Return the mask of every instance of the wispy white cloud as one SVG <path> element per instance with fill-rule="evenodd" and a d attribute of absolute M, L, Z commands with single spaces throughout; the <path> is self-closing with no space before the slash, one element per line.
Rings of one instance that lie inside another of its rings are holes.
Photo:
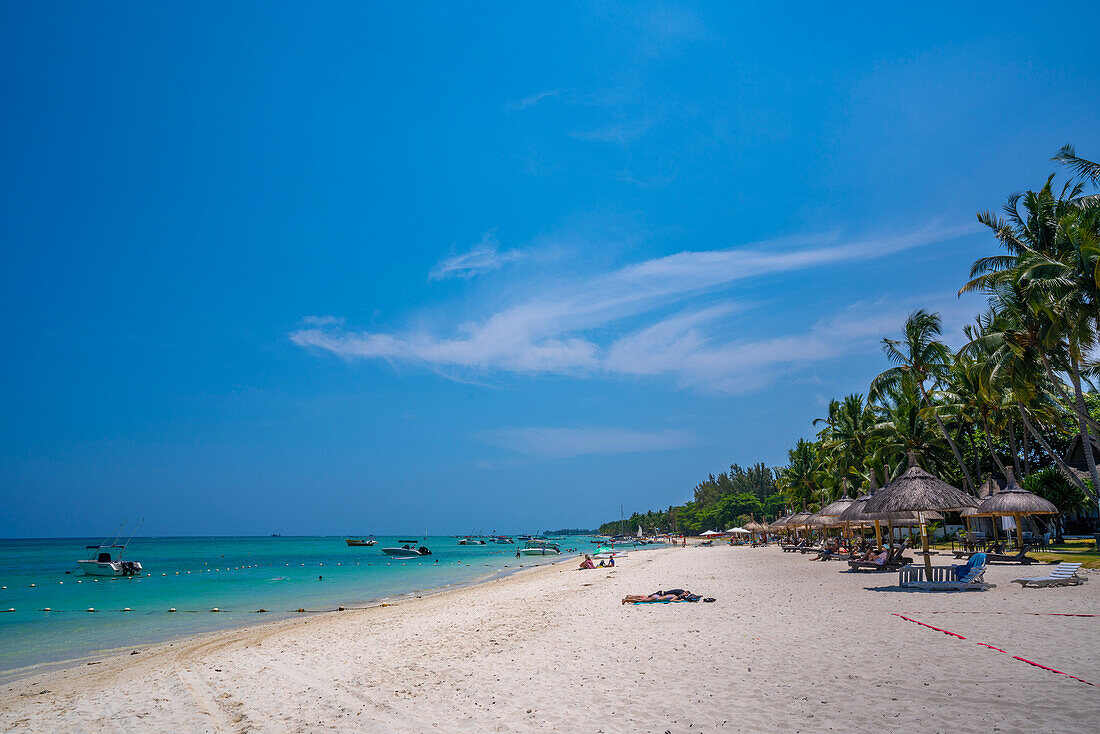
<path fill-rule="evenodd" d="M 696 444 L 696 437 L 689 431 L 672 429 L 651 431 L 610 428 L 569 428 L 524 427 L 520 428 L 508 428 L 485 432 L 478 436 L 484 443 L 529 457 L 543 459 L 556 459 L 587 455 L 608 455 L 680 449 Z"/>
<path fill-rule="evenodd" d="M 629 118 L 587 130 L 572 131 L 570 135 L 577 139 L 590 142 L 610 143 L 625 146 L 635 142 L 643 137 L 650 128 L 651 124 L 648 116 L 641 116 L 634 118 Z"/>
<path fill-rule="evenodd" d="M 295 344 L 352 359 L 376 359 L 417 364 L 457 377 L 493 373 L 642 376 L 669 376 L 682 385 L 694 385 L 733 393 L 755 389 L 785 373 L 822 360 L 837 358 L 852 346 L 894 331 L 911 305 L 896 300 L 888 303 L 858 303 L 839 313 L 781 335 L 752 339 L 731 335 L 730 321 L 747 305 L 729 290 L 742 281 L 854 261 L 861 262 L 948 240 L 975 231 L 969 227 L 929 228 L 911 234 L 846 242 L 837 235 L 790 238 L 725 250 L 689 251 L 652 259 L 543 290 L 534 288 L 482 319 L 468 319 L 444 334 L 425 328 L 387 333 L 359 332 L 329 327 L 301 328 L 290 335 Z"/>
<path fill-rule="evenodd" d="M 440 260 L 429 273 L 429 280 L 442 280 L 454 278 L 468 279 L 483 273 L 499 269 L 507 263 L 522 259 L 526 256 L 523 251 L 515 249 L 502 251 L 496 237 L 495 227 L 484 233 L 481 240 L 468 251 Z"/>
<path fill-rule="evenodd" d="M 528 96 L 520 100 L 513 102 L 508 105 L 509 109 L 519 110 L 526 109 L 537 105 L 547 100 L 555 99 L 561 96 L 563 90 L 557 89 L 552 89 L 539 92 Z"/>

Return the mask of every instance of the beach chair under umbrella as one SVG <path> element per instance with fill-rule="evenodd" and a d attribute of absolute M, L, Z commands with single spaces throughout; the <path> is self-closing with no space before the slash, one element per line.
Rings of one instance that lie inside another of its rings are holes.
<path fill-rule="evenodd" d="M 1021 517 L 1041 514 L 1054 515 L 1060 513 L 1055 505 L 1047 500 L 1021 488 L 1015 481 L 1012 467 L 1006 467 L 1007 487 L 985 498 L 978 504 L 974 516 L 1007 516 L 1015 518 L 1018 544 L 1022 552 L 1024 548 Z"/>
<path fill-rule="evenodd" d="M 932 580 L 929 540 L 927 529 L 928 513 L 938 511 L 959 511 L 979 505 L 977 499 L 940 480 L 917 465 L 915 454 L 909 451 L 909 468 L 886 488 L 878 492 L 865 503 L 863 510 L 867 513 L 900 512 L 918 512 L 927 579 Z"/>

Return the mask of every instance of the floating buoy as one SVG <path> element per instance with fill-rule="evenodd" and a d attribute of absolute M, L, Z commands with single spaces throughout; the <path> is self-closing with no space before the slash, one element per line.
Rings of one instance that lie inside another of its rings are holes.
<path fill-rule="evenodd" d="M 64 583 L 63 581 L 59 581 L 59 584 L 63 584 Z"/>
<path fill-rule="evenodd" d="M 168 612 L 175 612 L 177 611 L 176 608 L 173 607 L 168 610 Z"/>
<path fill-rule="evenodd" d="M 82 583 L 82 580 L 77 580 L 76 583 Z"/>

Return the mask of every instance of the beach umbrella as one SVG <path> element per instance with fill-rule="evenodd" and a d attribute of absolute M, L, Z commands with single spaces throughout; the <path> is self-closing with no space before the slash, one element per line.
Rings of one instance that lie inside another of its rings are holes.
<path fill-rule="evenodd" d="M 856 501 L 849 497 L 847 489 L 848 485 L 846 478 L 842 480 L 842 496 L 835 501 L 825 506 L 815 514 L 815 523 L 823 527 L 829 527 L 839 525 L 847 527 L 848 523 L 841 518 L 842 513 Z"/>
<path fill-rule="evenodd" d="M 706 537 L 721 535 L 722 533 L 712 530 L 708 530 L 701 533 L 700 535 Z"/>
<path fill-rule="evenodd" d="M 1054 504 L 1041 497 L 1023 489 L 1016 484 L 1012 467 L 1007 467 L 1006 471 L 1007 485 L 1004 489 L 985 498 L 977 506 L 975 514 L 985 516 L 1009 516 L 1015 519 L 1019 547 L 1023 550 L 1022 524 L 1019 520 L 1024 516 L 1044 514 L 1055 515 L 1060 512 Z"/>
<path fill-rule="evenodd" d="M 899 477 L 869 499 L 864 506 L 864 513 L 913 512 L 918 513 L 927 578 L 931 580 L 932 576 L 926 513 L 937 511 L 959 511 L 979 505 L 977 500 L 937 478 L 917 465 L 915 454 L 909 451 L 909 468 Z"/>
<path fill-rule="evenodd" d="M 812 513 L 804 510 L 789 517 L 785 524 L 787 528 L 795 530 L 796 537 L 798 528 L 803 527 L 807 527 L 809 529 L 808 521 Z"/>
<path fill-rule="evenodd" d="M 787 528 L 786 524 L 789 519 L 789 516 L 783 516 L 778 518 L 767 526 L 767 531 L 776 533 L 778 534 L 787 532 Z"/>

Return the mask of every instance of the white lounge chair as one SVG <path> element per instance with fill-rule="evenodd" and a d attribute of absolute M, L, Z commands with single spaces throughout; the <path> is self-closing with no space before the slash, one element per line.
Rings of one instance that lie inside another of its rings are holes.
<path fill-rule="evenodd" d="M 1020 583 L 1022 588 L 1030 586 L 1038 587 L 1078 585 L 1089 580 L 1086 576 L 1077 576 L 1077 572 L 1082 563 L 1063 563 L 1058 564 L 1047 576 L 1014 579 L 1013 583 Z"/>
<path fill-rule="evenodd" d="M 984 581 L 984 574 L 987 568 L 986 564 L 973 568 L 958 580 L 953 580 L 954 569 L 950 566 L 942 567 L 933 567 L 933 581 L 925 580 L 926 570 L 923 565 L 911 565 L 902 569 L 899 573 L 899 586 L 906 588 L 913 588 L 925 590 L 938 590 L 961 591 L 972 590 L 983 591 L 997 586 Z"/>

